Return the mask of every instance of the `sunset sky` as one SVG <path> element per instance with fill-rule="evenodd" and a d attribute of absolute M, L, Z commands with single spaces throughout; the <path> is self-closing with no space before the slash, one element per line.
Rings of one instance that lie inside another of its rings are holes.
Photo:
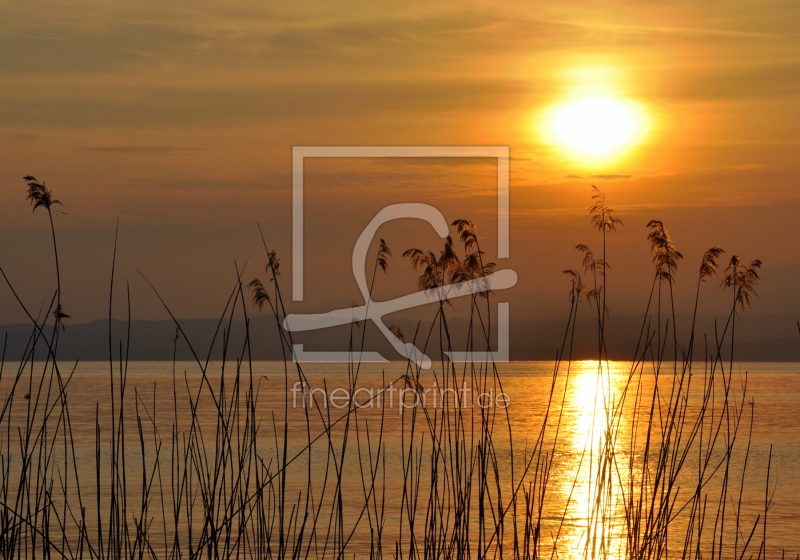
<path fill-rule="evenodd" d="M 66 213 L 55 218 L 62 266 L 64 307 L 76 324 L 105 316 L 115 223 L 119 219 L 118 278 L 130 281 L 135 318 L 160 319 L 167 316 L 138 272 L 150 279 L 181 318 L 217 316 L 235 280 L 234 262 L 246 266 L 245 279 L 262 274 L 265 258 L 256 223 L 279 254 L 287 292 L 291 281 L 291 159 L 293 146 L 509 146 L 511 156 L 511 258 L 497 264 L 517 270 L 520 283 L 503 296 L 514 303 L 512 320 L 564 314 L 568 284 L 561 270 L 580 267 L 579 242 L 599 249 L 600 239 L 587 220 L 592 184 L 603 190 L 625 226 L 609 241 L 609 307 L 619 315 L 639 312 L 652 280 L 645 225 L 650 219 L 662 219 L 685 258 L 678 271 L 678 296 L 689 301 L 702 252 L 713 245 L 765 264 L 754 313 L 800 314 L 795 278 L 800 271 L 800 76 L 799 3 L 786 0 L 751 2 L 383 2 L 142 2 L 2 2 L 0 39 L 0 265 L 33 313 L 54 294 L 55 282 L 49 226 L 43 210 L 32 213 L 25 196 L 24 174 L 46 181 Z M 315 160 L 306 165 L 307 299 L 297 309 L 323 310 L 360 300 L 349 267 L 355 238 L 380 207 L 395 202 L 425 202 L 437 206 L 448 219 L 472 217 L 483 233 L 490 258 L 495 244 L 494 162 Z M 615 149 L 592 156 L 568 146 L 571 132 L 552 124 L 565 106 L 597 99 L 613 102 L 564 116 L 583 122 L 595 112 L 628 130 Z M 395 254 L 378 299 L 415 290 L 415 275 L 401 253 L 411 246 L 439 250 L 441 243 L 431 230 L 411 222 L 380 231 Z M 0 324 L 24 321 L 5 285 L 0 290 Z"/>

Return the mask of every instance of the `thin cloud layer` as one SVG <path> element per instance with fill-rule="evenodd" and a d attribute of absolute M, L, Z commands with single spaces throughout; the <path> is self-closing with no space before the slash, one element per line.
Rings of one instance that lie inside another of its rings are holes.
<path fill-rule="evenodd" d="M 26 213 L 20 176 L 31 174 L 49 181 L 71 213 L 57 223 L 94 231 L 80 242 L 93 255 L 117 215 L 125 222 L 177 228 L 213 223 L 224 242 L 194 256 L 224 263 L 242 222 L 273 217 L 273 235 L 287 248 L 290 234 L 291 152 L 294 145 L 495 145 L 510 146 L 513 252 L 525 263 L 573 249 L 592 182 L 607 190 L 612 206 L 646 220 L 674 211 L 672 230 L 700 236 L 677 209 L 727 209 L 740 218 L 748 208 L 792 208 L 798 203 L 796 131 L 800 125 L 800 60 L 795 31 L 800 5 L 789 1 L 704 3 L 688 2 L 461 2 L 429 3 L 414 1 L 390 8 L 373 2 L 258 4 L 249 2 L 143 2 L 127 5 L 97 2 L 49 2 L 47 12 L 25 3 L 5 7 L 0 33 L 0 154 L 2 227 L 23 245 L 39 224 Z M 353 216 L 359 200 L 429 201 L 445 207 L 452 201 L 465 202 L 457 208 L 488 223 L 496 204 L 490 183 L 496 168 L 478 162 L 455 171 L 420 163 L 417 170 L 374 164 L 355 169 L 312 167 L 324 210 L 332 216 Z M 644 138 L 615 161 L 588 162 L 543 138 L 539 124 L 548 108 L 587 91 L 641 102 L 652 121 Z M 739 228 L 767 246 L 780 226 L 762 212 Z M 351 243 L 354 234 L 328 226 L 326 242 L 333 246 Z M 33 244 L 13 253 L 22 268 L 33 265 Z M 521 300 L 546 289 L 520 284 Z M 166 254 L 153 261 L 166 267 Z"/>

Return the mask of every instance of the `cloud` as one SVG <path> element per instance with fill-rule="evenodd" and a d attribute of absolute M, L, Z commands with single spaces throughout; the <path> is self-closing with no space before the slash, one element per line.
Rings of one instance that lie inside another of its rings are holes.
<path fill-rule="evenodd" d="M 379 114 L 440 114 L 480 109 L 484 111 L 499 110 L 512 105 L 529 89 L 523 82 L 473 80 L 467 78 L 458 80 L 432 80 L 428 81 L 380 80 L 328 84 L 324 87 L 314 84 L 294 84 L 288 83 L 258 86 L 232 86 L 228 88 L 195 87 L 185 88 L 162 84 L 123 87 L 98 87 L 86 92 L 82 87 L 63 87 L 57 95 L 44 91 L 29 95 L 26 91 L 5 92 L 3 118 L 6 124 L 36 124 L 82 128 L 101 127 L 123 127 L 216 126 L 236 123 L 275 122 L 298 119 L 361 119 Z"/>
<path fill-rule="evenodd" d="M 633 178 L 633 175 L 621 174 L 599 174 L 595 175 L 589 175 L 589 179 L 590 178 L 605 180 L 622 180 L 629 179 Z"/>
<path fill-rule="evenodd" d="M 202 148 L 176 147 L 169 146 L 101 146 L 97 147 L 84 147 L 79 149 L 86 151 L 98 153 L 115 154 L 149 155 L 160 156 L 178 155 L 187 152 L 202 150 Z"/>
<path fill-rule="evenodd" d="M 0 35 L 0 72 L 4 75 L 32 74 L 45 72 L 52 75 L 66 75 L 79 72 L 83 74 L 100 74 L 125 70 L 138 70 L 163 64 L 165 58 L 185 58 L 179 51 L 198 46 L 205 38 L 201 35 L 187 31 L 171 24 L 152 24 L 121 22 L 115 22 L 88 29 L 79 26 L 71 28 L 66 26 L 33 28 L 42 34 Z M 50 34 L 64 36 L 51 38 Z"/>
<path fill-rule="evenodd" d="M 580 175 L 573 174 L 565 175 L 565 178 L 570 179 L 580 179 L 587 178 L 591 179 L 610 180 L 624 180 L 631 179 L 635 176 L 628 174 L 596 174 L 584 176 Z"/>

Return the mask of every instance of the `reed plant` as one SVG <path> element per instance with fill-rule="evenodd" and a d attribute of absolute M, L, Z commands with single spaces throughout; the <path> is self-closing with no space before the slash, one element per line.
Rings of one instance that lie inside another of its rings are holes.
<path fill-rule="evenodd" d="M 491 292 L 474 293 L 467 301 L 467 340 L 454 341 L 448 318 L 455 309 L 439 298 L 433 318 L 410 337 L 425 352 L 437 350 L 441 359 L 428 372 L 410 360 L 365 401 L 352 400 L 336 411 L 319 397 L 320 381 L 295 362 L 293 334 L 281 327 L 287 315 L 280 286 L 280 259 L 265 243 L 266 275 L 246 283 L 238 267 L 210 346 L 197 348 L 154 285 L 150 284 L 176 326 L 169 392 L 130 385 L 130 291 L 125 292 L 129 328 L 119 340 L 110 331 L 115 293 L 116 242 L 112 261 L 109 297 L 108 396 L 94 406 L 94 426 L 76 425 L 71 390 L 78 364 L 62 365 L 57 356 L 57 339 L 64 317 L 51 206 L 58 203 L 44 184 L 26 176 L 31 202 L 48 210 L 56 258 L 56 289 L 47 312 L 34 316 L 23 303 L 3 269 L 0 273 L 31 323 L 31 332 L 23 358 L 12 369 L 0 360 L 0 384 L 5 394 L 0 412 L 0 558 L 174 559 L 215 558 L 345 559 L 548 558 L 767 558 L 767 516 L 775 483 L 768 474 L 763 509 L 752 518 L 742 503 L 751 485 L 750 442 L 753 414 L 745 400 L 746 378 L 736 370 L 733 355 L 736 313 L 751 304 L 761 263 L 732 258 L 722 276 L 722 286 L 733 291 L 733 305 L 725 327 L 696 357 L 695 329 L 700 286 L 716 276 L 720 248 L 709 249 L 701 259 L 691 330 L 684 341 L 676 333 L 672 284 L 680 256 L 661 221 L 648 224 L 655 273 L 642 329 L 624 373 L 607 358 L 608 289 L 607 236 L 622 224 L 596 187 L 589 218 L 602 237 L 602 253 L 597 260 L 586 245 L 578 245 L 590 284 L 575 270 L 566 270 L 570 283 L 567 320 L 533 423 L 526 422 L 523 439 L 516 408 L 471 407 L 463 390 L 502 392 L 509 382 L 491 358 Z M 487 277 L 496 267 L 484 261 L 475 224 L 465 219 L 452 222 L 464 251 L 448 236 L 440 253 L 413 248 L 402 253 L 420 273 L 418 289 L 427 290 Z M 581 445 L 567 440 L 576 366 L 572 359 L 579 309 L 587 299 L 595 316 L 598 342 L 590 427 Z M 274 318 L 274 336 L 283 351 L 282 383 L 271 391 L 253 363 L 250 310 Z M 349 345 L 353 359 L 342 367 L 341 377 L 353 396 L 364 373 L 360 358 L 367 342 L 365 316 L 351 326 Z M 413 406 L 391 419 L 386 407 L 370 407 L 400 387 L 413 398 L 435 385 L 442 396 L 434 405 Z M 375 255 L 369 298 L 381 270 L 387 273 L 392 252 L 382 239 Z M 457 364 L 446 357 L 457 342 L 485 358 Z M 198 376 L 176 360 L 179 343 L 189 347 Z M 76 443 L 78 431 L 93 433 L 93 453 L 84 453 Z M 234 345 L 235 318 L 242 317 L 243 342 Z M 289 395 L 299 385 L 304 406 L 297 408 Z M 211 362 L 213 349 L 221 349 L 222 361 Z M 662 295 L 670 312 L 662 318 Z M 671 337 L 673 356 L 665 355 Z"/>

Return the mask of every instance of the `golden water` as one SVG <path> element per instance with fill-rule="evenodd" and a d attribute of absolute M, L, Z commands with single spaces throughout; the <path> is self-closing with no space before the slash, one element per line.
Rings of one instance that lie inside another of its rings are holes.
<path fill-rule="evenodd" d="M 466 465 L 475 465 L 481 420 L 491 421 L 492 478 L 496 470 L 501 481 L 487 492 L 494 497 L 484 506 L 486 519 L 497 518 L 506 507 L 504 535 L 480 534 L 477 499 L 470 503 L 469 538 L 501 541 L 510 558 L 515 533 L 524 538 L 523 490 L 530 481 L 546 492 L 542 501 L 539 555 L 562 558 L 623 558 L 634 499 L 644 497 L 645 507 L 654 497 L 642 494 L 640 483 L 655 472 L 658 438 L 652 438 L 648 472 L 642 466 L 648 422 L 652 433 L 665 433 L 664 405 L 676 385 L 671 365 L 663 365 L 658 381 L 649 365 L 632 377 L 629 362 L 562 364 L 551 394 L 553 362 L 517 362 L 497 365 L 499 377 L 489 376 L 483 383 L 457 367 L 455 379 L 423 371 L 418 389 L 468 386 L 471 392 L 462 400 L 459 418 L 428 401 L 426 409 L 403 408 L 386 393 L 343 420 L 305 452 L 308 440 L 324 433 L 324 426 L 346 414 L 347 407 L 302 408 L 302 393 L 290 390 L 298 378 L 291 363 L 286 377 L 283 363 L 257 362 L 242 370 L 240 402 L 228 405 L 227 421 L 238 435 L 244 431 L 244 420 L 230 413 L 243 410 L 251 378 L 254 385 L 257 451 L 272 474 L 282 462 L 285 432 L 287 458 L 297 457 L 287 469 L 285 502 L 306 508 L 306 488 L 312 486 L 311 507 L 321 512 L 311 556 L 321 556 L 326 536 L 350 536 L 347 555 L 368 558 L 377 514 L 383 515 L 383 555 L 394 556 L 394 542 L 408 537 L 411 522 L 421 532 L 433 486 L 429 458 L 432 433 L 465 441 Z M 757 527 L 746 556 L 756 557 L 761 543 L 765 496 L 774 492 L 768 511 L 767 555 L 777 558 L 784 547 L 791 558 L 800 550 L 800 364 L 737 364 L 728 388 L 733 410 L 742 410 L 735 451 L 730 464 L 726 516 L 739 515 L 740 529 L 729 520 L 723 556 L 739 555 L 755 522 Z M 129 364 L 124 400 L 124 478 L 116 487 L 124 488 L 127 516 L 141 518 L 143 485 L 150 487 L 146 518 L 153 522 L 148 534 L 154 551 L 170 549 L 172 490 L 175 486 L 173 451 L 182 447 L 192 419 L 189 399 L 201 394 L 195 413 L 209 458 L 215 455 L 218 411 L 203 384 L 196 363 L 175 364 L 163 362 L 137 362 Z M 96 447 L 99 427 L 101 511 L 107 511 L 112 484 L 111 446 L 112 426 L 119 422 L 120 380 L 116 365 L 112 379 L 107 362 L 79 363 L 66 388 L 74 449 L 90 540 L 97 537 Z M 11 466 L 3 488 L 8 506 L 17 495 L 21 435 L 30 403 L 40 402 L 35 418 L 43 418 L 46 402 L 54 403 L 56 386 L 52 379 L 40 387 L 41 372 L 35 368 L 19 377 L 0 435 L 4 464 Z M 337 388 L 360 388 L 359 402 L 395 381 L 395 388 L 408 388 L 405 364 L 362 365 L 357 378 L 348 380 L 347 364 L 304 366 L 309 386 L 332 395 Z M 669 556 L 681 555 L 689 510 L 680 511 L 696 487 L 699 451 L 695 445 L 687 456 L 675 489 L 667 549 Z M 52 460 L 56 491 L 60 480 L 66 480 L 73 519 L 79 517 L 74 499 L 76 483 L 68 473 L 72 455 L 57 445 Z M 716 479 L 702 489 L 709 505 L 700 542 L 704 558 L 709 556 L 720 486 Z M 235 364 L 228 364 L 223 378 L 219 364 L 211 363 L 208 380 L 218 400 L 227 401 L 234 394 Z M 707 376 L 701 363 L 695 367 L 687 390 L 686 419 L 695 415 Z M 546 485 L 527 461 L 546 423 L 539 449 L 554 455 Z M 341 469 L 342 527 L 329 528 L 336 496 L 331 482 L 336 468 Z M 476 392 L 506 393 L 509 407 L 476 408 Z M 6 367 L 0 386 L 4 401 L 10 396 L 15 373 Z M 720 384 L 708 406 L 718 414 L 723 398 Z M 449 528 L 454 522 L 454 512 L 439 511 L 438 523 Z M 477 471 L 459 475 L 473 482 L 467 491 L 477 497 Z M 715 434 L 711 423 L 695 438 L 699 442 Z M 721 441 L 730 436 L 728 421 L 716 432 Z M 455 501 L 451 494 L 438 501 L 440 510 Z M 767 464 L 771 445 L 770 486 L 767 491 Z M 369 490 L 370 464 L 374 467 L 374 490 Z M 440 486 L 454 488 L 454 480 L 439 479 Z M 510 497 L 518 489 L 515 515 Z M 136 415 L 142 420 L 141 444 Z M 456 478 L 455 466 L 445 476 Z M 418 506 L 409 505 L 412 493 Z M 292 518 L 290 506 L 283 517 Z"/>

